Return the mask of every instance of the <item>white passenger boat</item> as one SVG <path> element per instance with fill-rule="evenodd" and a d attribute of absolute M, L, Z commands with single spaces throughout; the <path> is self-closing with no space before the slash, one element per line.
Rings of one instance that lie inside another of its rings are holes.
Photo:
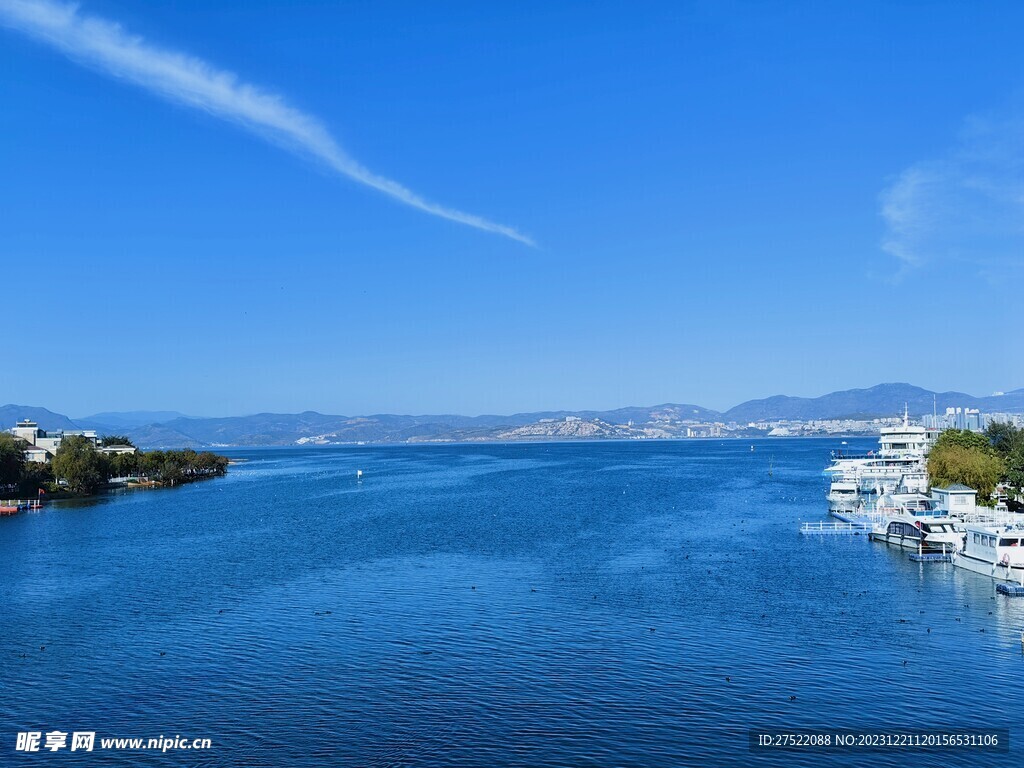
<path fill-rule="evenodd" d="M 869 539 L 922 553 L 953 554 L 962 540 L 956 527 L 960 522 L 937 507 L 935 500 L 922 494 L 894 494 L 881 497 L 875 508 L 876 522 L 869 535 Z"/>
<path fill-rule="evenodd" d="M 953 561 L 954 565 L 1002 581 L 1024 584 L 1024 525 L 1018 523 L 1013 525 L 1003 526 L 965 525 L 960 549 L 955 554 Z"/>
<path fill-rule="evenodd" d="M 827 497 L 830 513 L 853 513 L 857 512 L 862 503 L 860 488 L 856 482 L 839 479 L 831 482 Z"/>

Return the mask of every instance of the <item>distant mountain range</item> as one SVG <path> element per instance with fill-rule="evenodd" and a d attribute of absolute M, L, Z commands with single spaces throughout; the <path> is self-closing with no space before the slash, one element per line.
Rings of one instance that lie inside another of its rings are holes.
<path fill-rule="evenodd" d="M 187 418 L 185 414 L 175 411 L 131 411 L 127 412 L 105 412 L 83 417 L 76 417 L 72 420 L 83 429 L 94 429 L 107 432 L 134 428 L 173 420 L 179 418 Z"/>
<path fill-rule="evenodd" d="M 262 446 L 352 443 L 517 440 L 588 438 L 667 437 L 686 435 L 690 424 L 714 422 L 742 424 L 782 420 L 865 419 L 900 415 L 906 403 L 912 416 L 921 416 L 936 407 L 941 414 L 947 407 L 971 407 L 987 412 L 1024 412 L 1024 388 L 984 398 L 958 392 L 938 393 L 908 384 L 899 383 L 835 392 L 816 398 L 778 396 L 748 401 L 723 412 L 687 404 L 669 404 L 602 411 L 558 411 L 483 416 L 435 415 L 418 416 L 385 414 L 365 416 L 328 415 L 310 411 L 297 414 L 264 413 L 246 416 L 213 418 L 191 418 L 172 411 L 105 412 L 76 420 L 40 407 L 0 405 L 0 426 L 7 427 L 27 417 L 46 430 L 90 428 L 106 433 L 126 434 L 143 447 Z"/>
<path fill-rule="evenodd" d="M 37 407 L 8 404 L 0 407 L 0 429 L 9 429 L 18 421 L 27 419 L 35 422 L 42 428 L 46 430 L 76 429 L 80 427 L 68 417 L 41 407 Z"/>
<path fill-rule="evenodd" d="M 721 414 L 725 420 L 738 422 L 785 419 L 804 420 L 842 418 L 872 418 L 902 414 L 905 403 L 912 415 L 917 416 L 932 412 L 934 403 L 940 414 L 948 407 L 967 407 L 989 412 L 1024 412 L 1024 388 L 998 395 L 977 397 L 961 392 L 935 392 L 905 383 L 879 384 L 867 389 L 854 389 L 835 392 L 815 398 L 804 398 L 779 395 L 763 399 L 747 401 Z"/>

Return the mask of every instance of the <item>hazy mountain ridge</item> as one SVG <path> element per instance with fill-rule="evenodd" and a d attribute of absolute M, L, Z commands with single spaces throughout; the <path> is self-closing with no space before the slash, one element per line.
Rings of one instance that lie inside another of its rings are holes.
<path fill-rule="evenodd" d="M 780 395 L 745 402 L 723 413 L 724 420 L 742 422 L 787 419 L 809 420 L 815 419 L 869 418 L 902 414 L 905 403 L 913 417 L 931 413 L 934 407 L 942 414 L 947 407 L 968 407 L 990 412 L 1018 412 L 1024 410 L 1024 389 L 1019 389 L 997 396 L 978 397 L 955 391 L 938 393 L 906 383 L 891 383 L 877 385 L 867 389 L 854 389 L 830 393 L 816 398 L 805 398 Z"/>
<path fill-rule="evenodd" d="M 16 422 L 27 419 L 35 422 L 44 430 L 74 429 L 79 428 L 75 422 L 66 416 L 41 407 L 7 404 L 0 407 L 0 428 L 8 429 L 14 426 Z"/>
<path fill-rule="evenodd" d="M 187 418 L 185 414 L 175 411 L 142 411 L 104 412 L 82 417 L 74 417 L 72 420 L 83 429 L 96 429 L 100 431 L 111 431 L 162 423 L 178 418 Z"/>
<path fill-rule="evenodd" d="M 367 416 L 332 415 L 311 411 L 294 414 L 263 413 L 230 417 L 197 418 L 181 416 L 173 412 L 131 412 L 98 414 L 79 421 L 39 407 L 8 405 L 0 407 L 0 425 L 6 428 L 27 417 L 46 429 L 96 428 L 102 432 L 127 433 L 138 445 L 146 447 L 265 446 L 354 443 L 564 439 L 581 438 L 638 438 L 686 436 L 688 424 L 715 422 L 747 423 L 785 420 L 864 419 L 900 415 L 906 402 L 913 417 L 932 412 L 933 402 L 941 413 L 948 407 L 968 407 L 990 412 L 1024 412 L 1024 389 L 1017 389 L 998 396 L 977 397 L 959 392 L 937 393 L 905 383 L 888 383 L 869 388 L 840 391 L 814 398 L 779 395 L 745 402 L 723 413 L 696 405 L 667 403 L 648 407 L 628 407 L 605 411 L 553 411 L 481 416 L 376 414 Z M 175 417 L 146 424 L 137 423 L 148 414 L 169 414 Z"/>

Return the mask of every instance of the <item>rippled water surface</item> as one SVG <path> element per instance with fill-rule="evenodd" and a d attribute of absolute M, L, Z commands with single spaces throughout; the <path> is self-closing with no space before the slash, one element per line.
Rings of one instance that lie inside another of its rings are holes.
<path fill-rule="evenodd" d="M 1024 764 L 1024 731 L 1014 725 L 1024 703 L 1024 599 L 996 598 L 991 581 L 943 564 L 915 565 L 903 553 L 858 538 L 801 538 L 798 523 L 825 517 L 821 472 L 832 444 L 818 439 L 757 442 L 714 441 L 303 449 L 230 451 L 240 462 L 225 478 L 167 490 L 124 492 L 87 503 L 50 505 L 44 512 L 0 519 L 0 765 L 65 764 L 283 766 L 344 765 L 908 765 Z M 748 750 L 747 728 L 840 728 L 1011 727 L 1010 755 L 772 754 Z M 95 730 L 99 736 L 209 736 L 213 750 L 162 755 L 106 752 L 26 755 L 14 752 L 16 731 Z"/>

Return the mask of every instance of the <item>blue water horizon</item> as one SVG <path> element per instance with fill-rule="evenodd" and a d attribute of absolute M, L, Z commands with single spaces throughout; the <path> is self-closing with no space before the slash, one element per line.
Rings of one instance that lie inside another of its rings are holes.
<path fill-rule="evenodd" d="M 316 447 L 224 450 L 239 462 L 222 478 L 177 488 L 113 493 L 86 501 L 52 503 L 39 513 L 0 519 L 0 703 L 4 764 L 27 765 L 46 758 L 12 751 L 18 730 L 94 730 L 100 735 L 210 737 L 213 749 L 182 754 L 62 753 L 68 764 L 265 765 L 716 765 L 968 765 L 1018 759 L 1024 601 L 996 596 L 992 581 L 945 564 L 912 563 L 905 553 L 855 537 L 800 537 L 799 524 L 826 518 L 822 470 L 838 440 L 778 439 Z M 749 749 L 750 729 L 887 730 L 1009 728 L 1010 754 L 937 753 L 774 752 Z M 873 440 L 847 438 L 850 449 L 872 447 Z"/>

